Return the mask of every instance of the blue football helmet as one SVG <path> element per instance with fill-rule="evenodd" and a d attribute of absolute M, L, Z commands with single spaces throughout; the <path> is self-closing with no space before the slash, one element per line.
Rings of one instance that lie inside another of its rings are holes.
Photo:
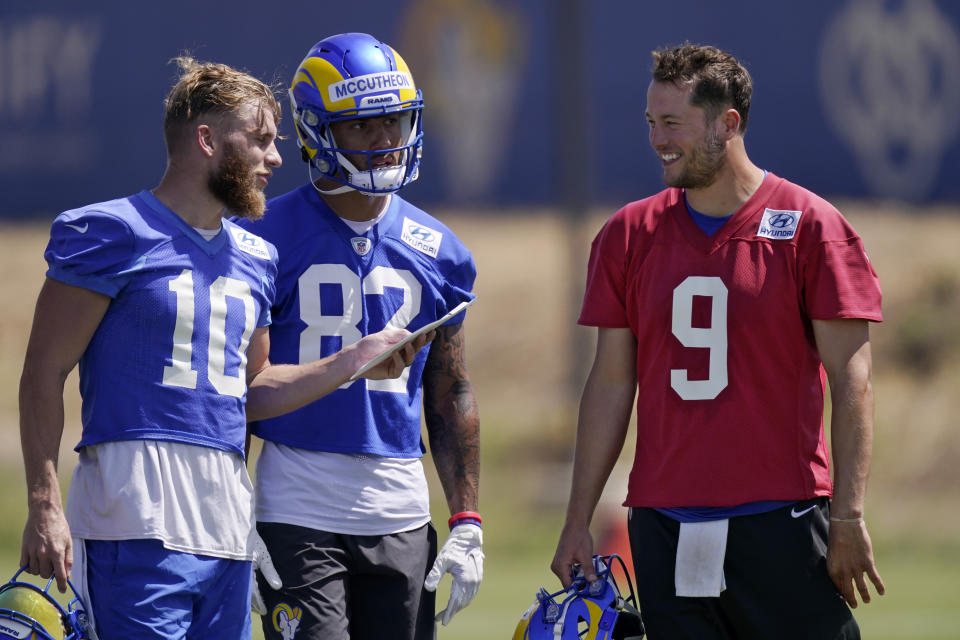
<path fill-rule="evenodd" d="M 536 595 L 536 600 L 521 617 L 513 636 L 513 640 L 638 640 L 644 637 L 645 632 L 637 605 L 632 583 L 621 558 L 615 554 L 606 556 L 594 555 L 593 561 L 598 580 L 589 584 L 578 566 L 572 574 L 573 582 L 568 588 L 552 593 L 541 587 Z M 628 598 L 623 598 L 611 571 L 611 562 L 615 559 L 619 562 L 627 578 L 630 594 Z"/>
<path fill-rule="evenodd" d="M 10 580 L 0 588 L 0 639 L 35 640 L 88 640 L 87 617 L 73 583 L 67 580 L 73 595 L 65 610 L 49 592 L 54 579 L 51 577 L 43 588 L 28 582 L 17 580 L 25 568 L 21 568 Z"/>
<path fill-rule="evenodd" d="M 341 193 L 352 189 L 373 194 L 393 193 L 417 178 L 422 150 L 422 120 L 423 98 L 404 59 L 388 45 L 367 34 L 347 33 L 329 37 L 314 45 L 296 70 L 289 92 L 293 116 L 302 156 L 308 163 L 308 172 L 313 183 L 313 170 L 344 186 L 322 193 Z M 381 116 L 395 113 L 401 122 L 401 146 L 392 149 L 362 150 L 340 148 L 329 126 L 338 121 Z M 373 169 L 372 156 L 394 152 L 400 159 L 393 167 Z M 366 156 L 368 165 L 360 170 L 347 158 L 347 154 Z"/>

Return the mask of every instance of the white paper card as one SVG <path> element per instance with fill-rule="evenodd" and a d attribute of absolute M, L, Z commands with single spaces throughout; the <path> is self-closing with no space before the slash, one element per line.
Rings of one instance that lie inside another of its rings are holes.
<path fill-rule="evenodd" d="M 349 381 L 354 381 L 372 368 L 383 362 L 390 357 L 397 351 L 421 335 L 437 328 L 457 315 L 473 304 L 476 300 L 476 297 L 471 300 L 463 302 L 442 317 L 418 329 L 370 361 L 365 364 L 355 373 L 350 377 Z"/>

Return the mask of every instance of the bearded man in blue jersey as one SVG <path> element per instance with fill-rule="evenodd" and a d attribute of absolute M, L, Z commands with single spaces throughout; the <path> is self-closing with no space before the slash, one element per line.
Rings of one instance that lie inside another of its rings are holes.
<path fill-rule="evenodd" d="M 430 348 L 419 353 L 406 373 L 390 381 L 357 380 L 293 413 L 254 424 L 252 432 L 265 440 L 256 471 L 257 526 L 285 586 L 277 592 L 258 580 L 265 604 L 263 625 L 266 638 L 378 639 L 435 637 L 435 588 L 445 572 L 453 575 L 450 598 L 436 618 L 445 624 L 474 597 L 482 577 L 481 517 L 478 513 L 479 421 L 476 402 L 464 360 L 463 312 L 439 328 Z M 470 252 L 448 227 L 394 193 L 417 177 L 420 162 L 422 97 L 404 60 L 390 46 L 367 34 L 351 33 L 329 37 L 311 48 L 295 73 L 290 92 L 301 152 L 308 165 L 309 183 L 269 202 L 265 219 L 238 223 L 276 245 L 280 258 L 269 355 L 274 362 L 307 363 L 390 326 L 416 330 L 471 300 L 476 271 Z M 430 449 L 450 509 L 449 534 L 439 553 L 430 515 L 428 489 L 422 464 L 421 406 L 424 410 Z"/>
<path fill-rule="evenodd" d="M 62 213 L 54 220 L 45 256 L 50 266 L 37 305 L 20 386 L 21 432 L 30 513 L 23 534 L 21 565 L 46 578 L 54 575 L 63 592 L 72 573 L 100 639 L 251 638 L 251 561 L 254 557 L 252 490 L 244 459 L 247 416 L 262 418 L 293 409 L 337 388 L 364 364 L 409 334 L 391 330 L 345 346 L 341 352 L 303 366 L 273 365 L 268 362 L 270 310 L 275 293 L 276 249 L 264 240 L 224 219 L 226 212 L 257 218 L 264 212 L 264 186 L 281 159 L 275 145 L 280 108 L 270 87 L 225 65 L 198 62 L 186 57 L 178 59 L 183 74 L 167 97 L 164 129 L 169 164 L 157 188 Z M 63 428 L 64 379 L 79 361 L 83 429 L 65 515 L 57 477 L 58 451 Z M 400 376 L 428 335 L 407 346 L 367 373 L 370 377 Z"/>

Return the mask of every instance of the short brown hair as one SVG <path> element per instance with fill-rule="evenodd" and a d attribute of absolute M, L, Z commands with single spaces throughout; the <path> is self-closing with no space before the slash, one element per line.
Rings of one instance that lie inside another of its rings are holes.
<path fill-rule="evenodd" d="M 170 60 L 178 65 L 181 75 L 165 99 L 164 138 L 169 153 L 174 151 L 182 127 L 205 115 L 228 115 L 237 113 L 242 106 L 253 103 L 271 111 L 278 125 L 281 117 L 281 107 L 273 89 L 255 77 L 224 64 L 198 61 L 188 55 L 183 55 Z"/>
<path fill-rule="evenodd" d="M 652 74 L 655 81 L 673 83 L 683 86 L 692 86 L 691 104 L 703 108 L 708 120 L 713 120 L 726 108 L 733 107 L 741 116 L 739 130 L 741 134 L 746 131 L 752 95 L 752 79 L 745 67 L 731 54 L 715 47 L 687 43 L 676 47 L 659 49 L 652 52 L 653 62 Z"/>

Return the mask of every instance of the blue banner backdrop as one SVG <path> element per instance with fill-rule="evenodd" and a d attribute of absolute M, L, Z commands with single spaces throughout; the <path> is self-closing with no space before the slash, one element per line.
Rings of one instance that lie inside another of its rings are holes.
<path fill-rule="evenodd" d="M 688 41 L 715 44 L 736 54 L 752 73 L 756 85 L 746 145 L 755 163 L 831 197 L 891 198 L 914 202 L 960 202 L 960 4 L 946 0 L 855 0 L 772 3 L 756 0 L 722 3 L 691 0 L 657 3 L 605 0 L 361 0 L 339 4 L 276 0 L 266 5 L 245 0 L 229 3 L 173 1 L 154 3 L 109 0 L 93 3 L 47 0 L 43 3 L 5 2 L 0 8 L 0 217 L 46 216 L 78 205 L 128 194 L 155 185 L 163 170 L 162 101 L 177 73 L 168 60 L 186 50 L 201 59 L 225 62 L 286 86 L 301 58 L 314 42 L 340 31 L 366 31 L 390 43 L 407 59 L 425 96 L 425 154 L 421 178 L 405 194 L 426 205 L 473 206 L 557 205 L 563 189 L 561 163 L 572 158 L 589 202 L 614 205 L 661 189 L 656 161 L 648 145 L 644 111 L 651 49 Z M 283 165 L 270 185 L 276 195 L 306 180 L 289 117 L 281 123 Z M 581 31 L 576 42 L 556 42 L 558 12 L 576 12 Z M 579 101 L 580 109 L 562 109 L 565 100 Z M 582 121 L 563 121 L 569 113 L 582 114 Z M 579 59 L 577 68 L 556 68 Z"/>

